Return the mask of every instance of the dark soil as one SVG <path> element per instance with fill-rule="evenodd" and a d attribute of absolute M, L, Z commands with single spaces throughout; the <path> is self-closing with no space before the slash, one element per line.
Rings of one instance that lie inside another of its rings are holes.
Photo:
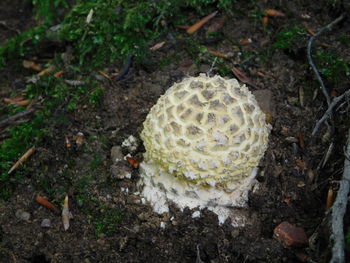
<path fill-rule="evenodd" d="M 283 5 L 260 2 L 260 8 L 277 8 L 288 15 L 284 18 L 271 18 L 265 30 L 260 20 L 254 20 L 243 4 L 236 6 L 243 11 L 240 15 L 220 17 L 225 20 L 225 26 L 221 29 L 220 37 L 211 43 L 205 35 L 206 26 L 197 35 L 209 49 L 234 56 L 225 62 L 228 68 L 237 67 L 253 81 L 257 88 L 249 87 L 253 90 L 271 91 L 273 101 L 267 106 L 273 127 L 267 152 L 262 163 L 259 176 L 260 190 L 250 194 L 249 209 L 249 222 L 245 227 L 233 228 L 228 220 L 223 226 L 218 224 L 217 216 L 209 211 L 202 211 L 200 218 L 192 218 L 192 210 L 181 212 L 173 207 L 169 213 L 161 215 L 153 213 L 150 206 L 141 202 L 136 185 L 139 176 L 138 171 L 127 164 L 118 164 L 119 173 L 128 172 L 132 174 L 131 179 L 117 179 L 113 171 L 110 153 L 112 146 L 120 146 L 131 134 L 138 138 L 145 118 L 150 108 L 171 84 L 185 77 L 208 71 L 212 64 L 202 63 L 198 68 L 187 52 L 187 44 L 171 38 L 157 41 L 166 41 L 165 46 L 154 52 L 145 65 L 134 65 L 124 81 L 112 84 L 105 82 L 103 103 L 96 108 L 79 105 L 75 113 L 64 116 L 69 121 L 50 127 L 51 136 L 47 137 L 27 166 L 25 179 L 17 187 L 12 197 L 5 203 L 0 203 L 0 262 L 222 262 L 326 262 L 329 258 L 328 232 L 324 221 L 327 190 L 341 177 L 343 161 L 342 154 L 348 120 L 347 113 L 337 115 L 337 135 L 335 139 L 335 149 L 329 162 L 321 170 L 317 168 L 330 143 L 324 139 L 325 127 L 312 139 L 311 132 L 315 123 L 323 114 L 327 106 L 320 91 L 314 100 L 313 93 L 318 87 L 316 80 L 310 90 L 305 90 L 305 104 L 301 107 L 299 91 L 306 81 L 312 82 L 314 76 L 307 63 L 306 46 L 309 34 L 298 40 L 289 51 L 275 50 L 274 54 L 265 61 L 263 56 L 276 40 L 276 33 L 287 25 L 300 22 L 315 30 L 334 20 L 340 14 L 338 10 L 311 0 L 298 3 L 287 1 Z M 27 28 L 32 15 L 19 0 L 0 2 L 0 27 L 0 42 Z M 283 221 L 302 227 L 310 239 L 309 246 L 297 249 L 285 247 L 273 237 L 273 229 Z M 34 196 L 41 193 L 60 207 L 67 190 L 70 198 L 70 209 L 74 217 L 68 231 L 63 230 L 61 216 L 41 206 L 34 201 Z M 317 42 L 332 45 L 337 53 L 349 62 L 349 51 L 336 41 L 337 35 L 350 31 L 350 25 L 347 20 Z M 73 141 L 78 132 L 85 134 L 84 146 L 67 148 L 65 144 L 65 136 Z M 328 88 L 341 94 L 350 84 L 345 81 Z M 21 209 L 31 214 L 29 221 L 22 221 L 15 215 Z M 143 149 L 141 144 L 136 152 L 132 153 L 134 158 L 141 162 Z M 47 228 L 41 226 L 42 219 L 51 219 L 51 226 Z M 251 38 L 252 43 L 248 45 L 239 45 L 240 40 Z M 242 58 L 241 53 L 250 51 L 251 58 Z M 97 232 L 99 225 L 111 227 L 101 232 Z M 218 73 L 218 66 L 214 66 L 212 74 Z M 109 211 L 121 211 L 117 216 Z M 10 87 L 13 83 L 9 82 L 3 88 Z M 161 222 L 165 222 L 165 228 L 160 227 Z M 105 222 L 108 218 L 114 222 Z"/>

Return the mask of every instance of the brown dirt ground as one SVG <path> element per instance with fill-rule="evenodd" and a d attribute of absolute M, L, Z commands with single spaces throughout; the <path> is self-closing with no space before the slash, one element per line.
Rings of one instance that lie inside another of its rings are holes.
<path fill-rule="evenodd" d="M 249 211 L 250 223 L 243 228 L 233 228 L 229 222 L 219 226 L 216 217 L 211 211 L 203 211 L 200 218 L 192 218 L 190 209 L 181 212 L 173 206 L 168 214 L 156 215 L 149 206 L 140 202 L 139 197 L 132 194 L 137 191 L 136 183 L 139 176 L 138 171 L 125 164 L 118 167 L 121 173 L 125 171 L 132 173 L 131 179 L 116 179 L 111 172 L 112 162 L 110 152 L 112 146 L 119 145 L 131 134 L 138 138 L 144 120 L 150 108 L 171 84 L 188 75 L 194 76 L 209 69 L 211 65 L 203 63 L 198 69 L 186 50 L 186 43 L 169 37 L 165 46 L 154 52 L 147 65 L 133 66 L 127 80 L 113 85 L 104 82 L 104 100 L 100 107 L 94 108 L 79 105 L 75 113 L 64 116 L 68 121 L 49 128 L 52 135 L 47 137 L 27 166 L 24 181 L 18 185 L 12 197 L 5 203 L 0 203 L 0 262 L 202 262 L 325 262 L 329 257 L 328 231 L 324 221 L 326 195 L 329 188 L 341 176 L 343 159 L 341 155 L 345 139 L 345 133 L 349 120 L 345 115 L 338 114 L 336 121 L 338 125 L 334 153 L 324 169 L 316 170 L 330 142 L 323 142 L 324 128 L 314 139 L 310 135 L 314 125 L 327 108 L 320 92 L 313 100 L 314 89 L 306 95 L 304 106 L 300 105 L 298 88 L 315 77 L 307 65 L 305 48 L 309 35 L 299 41 L 290 52 L 276 51 L 270 61 L 263 61 L 260 55 L 274 43 L 276 35 L 284 26 L 301 21 L 315 31 L 339 16 L 339 11 L 312 1 L 280 2 L 267 3 L 261 0 L 258 4 L 262 8 L 273 7 L 287 13 L 287 18 L 272 18 L 265 30 L 259 21 L 252 19 L 250 10 L 245 9 L 243 4 L 238 5 L 239 15 L 225 17 L 225 26 L 221 29 L 220 38 L 212 43 L 205 36 L 205 28 L 196 35 L 210 49 L 234 55 L 226 61 L 228 67 L 235 66 L 248 75 L 256 85 L 252 90 L 271 90 L 273 100 L 270 106 L 273 127 L 267 152 L 262 163 L 258 179 L 261 185 L 258 191 L 250 194 Z M 14 35 L 17 30 L 24 30 L 31 17 L 31 12 L 23 11 L 21 1 L 3 1 L 0 5 L 0 21 L 5 21 L 7 26 L 0 25 L 0 42 Z M 297 249 L 287 248 L 273 238 L 273 229 L 284 220 L 303 228 L 310 239 L 309 246 Z M 38 205 L 34 200 L 35 194 L 43 194 L 59 206 L 64 198 L 67 189 L 69 189 L 71 211 L 74 216 L 68 231 L 63 230 L 60 216 Z M 320 39 L 319 43 L 330 44 L 346 61 L 350 62 L 349 51 L 335 40 L 338 34 L 350 31 L 348 20 Z M 121 219 L 105 234 L 96 235 L 97 218 L 107 218 L 109 211 L 120 211 Z M 79 132 L 84 132 L 86 140 L 83 147 L 66 148 L 64 143 L 66 135 L 71 139 Z M 30 221 L 19 220 L 14 213 L 22 209 L 31 214 Z M 344 81 L 336 86 L 329 87 L 339 94 L 349 87 L 349 82 Z M 250 50 L 252 57 L 244 62 L 239 54 Z M 141 162 L 143 149 L 141 145 L 133 156 Z M 51 220 L 51 227 L 43 228 L 40 222 L 45 218 Z M 238 45 L 239 40 L 251 38 L 253 42 L 249 45 Z M 175 57 L 168 65 L 160 66 L 165 59 Z M 8 87 L 17 79 L 25 76 L 16 76 L 9 80 Z M 166 223 L 165 229 L 160 227 L 161 221 Z M 303 255 L 307 257 L 306 261 L 302 261 Z M 122 190 L 128 188 L 129 194 Z"/>

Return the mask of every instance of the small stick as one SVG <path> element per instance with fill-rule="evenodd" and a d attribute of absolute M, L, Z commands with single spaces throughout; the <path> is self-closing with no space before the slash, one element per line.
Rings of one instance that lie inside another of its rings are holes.
<path fill-rule="evenodd" d="M 123 69 L 121 73 L 120 73 L 115 77 L 112 79 L 115 81 L 119 81 L 126 76 L 129 71 L 130 68 L 132 63 L 133 57 L 132 53 L 131 55 L 130 53 L 126 59 L 126 61 Z"/>
<path fill-rule="evenodd" d="M 189 34 L 193 34 L 194 33 L 199 29 L 206 23 L 211 19 L 217 15 L 218 11 L 216 11 L 212 13 L 203 18 L 197 22 L 193 25 L 188 28 L 186 32 Z"/>
<path fill-rule="evenodd" d="M 14 115 L 4 119 L 0 121 L 0 128 L 5 126 L 21 118 L 31 114 L 32 113 L 37 109 L 34 108 L 31 108 L 27 109 Z"/>
<path fill-rule="evenodd" d="M 35 152 L 35 147 L 32 147 L 14 164 L 8 172 L 8 174 L 10 174 L 16 169 L 28 158 Z"/>
<path fill-rule="evenodd" d="M 330 106 L 331 102 L 330 97 L 326 88 L 320 75 L 316 66 L 313 61 L 312 56 L 312 51 L 311 53 L 313 43 L 315 39 L 327 30 L 331 30 L 332 27 L 343 19 L 345 16 L 343 13 L 342 15 L 332 22 L 326 26 L 320 29 L 316 34 L 311 37 L 308 43 L 307 48 L 307 55 L 309 63 L 313 70 L 321 86 L 321 89 L 323 93 L 326 98 L 328 106 L 329 104 Z"/>
<path fill-rule="evenodd" d="M 332 257 L 330 263 L 345 263 L 345 255 L 344 228 L 344 224 L 343 219 L 346 212 L 348 197 L 350 186 L 350 161 L 345 157 L 344 165 L 344 169 L 342 178 L 339 183 L 340 186 L 337 195 L 336 199 L 333 205 L 331 210 L 332 214 L 331 221 L 331 238 L 333 242 L 332 253 Z M 347 143 L 346 156 L 350 156 L 350 127 L 349 129 L 348 138 Z"/>
<path fill-rule="evenodd" d="M 345 97 L 348 96 L 350 96 L 350 89 L 349 89 L 341 95 L 337 97 L 334 98 L 329 106 L 327 110 L 322 117 L 316 124 L 312 132 L 312 136 L 314 136 L 318 131 L 322 123 L 323 123 L 331 116 L 333 108 Z"/>
<path fill-rule="evenodd" d="M 217 61 L 217 57 L 215 57 L 209 70 L 207 71 L 206 75 L 209 76 L 213 70 L 215 65 Z"/>

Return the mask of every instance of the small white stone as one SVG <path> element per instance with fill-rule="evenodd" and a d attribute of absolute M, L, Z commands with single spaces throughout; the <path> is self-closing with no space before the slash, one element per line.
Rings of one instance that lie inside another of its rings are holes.
<path fill-rule="evenodd" d="M 18 210 L 17 210 L 15 214 L 17 218 L 18 218 L 25 221 L 29 221 L 31 216 L 30 213 L 27 212 L 21 209 L 20 209 Z"/>
<path fill-rule="evenodd" d="M 165 229 L 166 223 L 164 222 L 160 222 L 160 227 L 164 229 Z"/>
<path fill-rule="evenodd" d="M 41 227 L 47 228 L 51 227 L 51 220 L 49 219 L 43 219 L 41 223 Z"/>
<path fill-rule="evenodd" d="M 192 218 L 199 218 L 201 214 L 200 211 L 195 211 L 194 213 L 193 211 Z"/>

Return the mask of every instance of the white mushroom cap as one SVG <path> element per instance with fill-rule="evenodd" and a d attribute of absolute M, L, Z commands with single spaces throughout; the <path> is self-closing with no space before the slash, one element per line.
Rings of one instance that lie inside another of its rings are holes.
<path fill-rule="evenodd" d="M 256 173 L 255 169 L 266 151 L 271 127 L 265 120 L 265 115 L 260 109 L 254 96 L 245 85 L 240 85 L 236 79 L 226 80 L 219 76 L 211 77 L 202 74 L 198 77 L 191 77 L 173 85 L 166 92 L 151 109 L 144 123 L 144 128 L 141 135 L 146 151 L 144 155 L 144 162 L 141 166 L 143 184 L 145 185 L 143 192 L 144 196 L 151 202 L 155 210 L 159 212 L 164 212 L 162 206 L 166 204 L 168 199 L 173 200 L 180 208 L 200 206 L 204 207 L 213 206 L 242 206 L 246 203 L 248 190 L 250 189 Z M 191 200 L 181 201 L 175 200 L 177 196 L 191 196 Z M 165 196 L 162 203 L 155 204 L 156 200 L 160 200 L 161 195 Z M 160 192 L 155 195 L 155 188 Z M 215 191 L 214 197 L 210 191 Z M 147 193 L 148 189 L 153 193 Z M 212 196 L 203 197 L 208 194 Z"/>

